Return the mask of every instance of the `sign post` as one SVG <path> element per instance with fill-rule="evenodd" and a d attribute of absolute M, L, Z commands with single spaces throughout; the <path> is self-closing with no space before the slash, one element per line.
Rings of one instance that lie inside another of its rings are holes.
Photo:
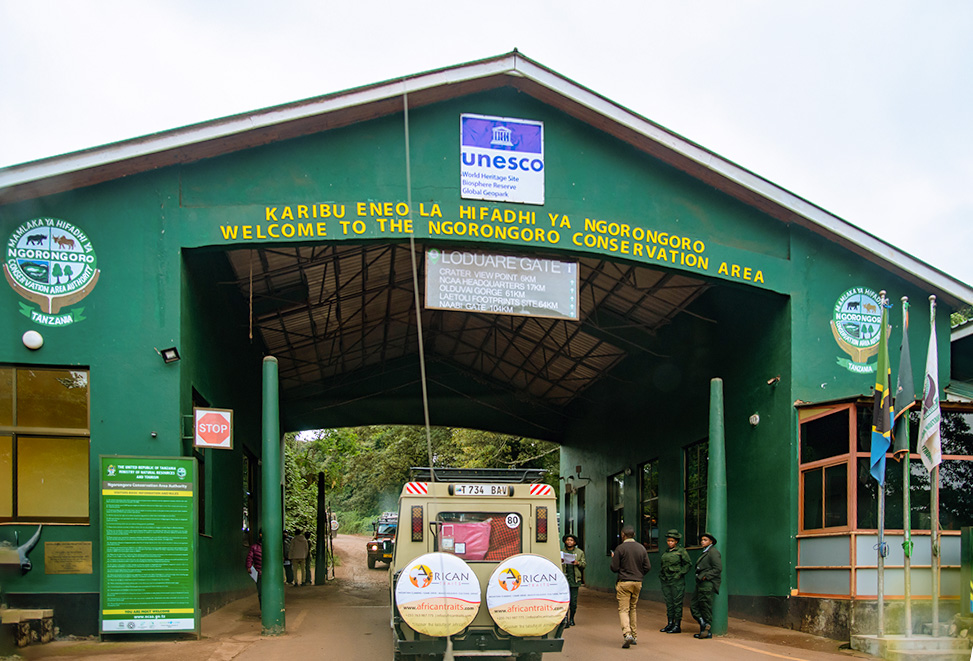
<path fill-rule="evenodd" d="M 200 408 L 194 408 L 194 446 L 201 448 L 233 449 L 233 411 L 228 409 Z"/>
<path fill-rule="evenodd" d="M 194 458 L 100 456 L 102 536 L 101 540 L 100 633 L 192 632 L 200 636 L 200 616 L 196 564 L 197 511 L 196 502 L 197 465 Z"/>

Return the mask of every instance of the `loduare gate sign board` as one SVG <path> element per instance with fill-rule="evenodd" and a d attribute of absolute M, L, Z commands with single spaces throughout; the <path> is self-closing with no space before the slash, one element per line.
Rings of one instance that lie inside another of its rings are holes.
<path fill-rule="evenodd" d="M 449 249 L 431 249 L 426 252 L 426 279 L 425 308 L 434 309 L 578 320 L 578 263 L 573 262 L 543 259 L 527 255 L 508 255 Z"/>

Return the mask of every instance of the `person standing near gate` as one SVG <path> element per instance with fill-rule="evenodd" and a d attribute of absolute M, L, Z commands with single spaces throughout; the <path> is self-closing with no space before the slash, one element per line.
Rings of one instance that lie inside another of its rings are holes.
<path fill-rule="evenodd" d="M 290 553 L 289 549 L 291 540 L 294 539 L 286 528 L 283 532 L 283 562 L 285 577 L 285 584 L 289 585 L 293 583 L 293 575 L 292 564 L 290 558 Z"/>
<path fill-rule="evenodd" d="M 667 618 L 667 625 L 659 631 L 666 633 L 681 633 L 681 620 L 683 611 L 685 587 L 685 576 L 693 565 L 687 551 L 679 545 L 680 533 L 674 529 L 670 529 L 666 534 L 667 549 L 662 555 L 660 561 L 660 579 L 663 596 L 666 604 Z"/>
<path fill-rule="evenodd" d="M 585 552 L 577 546 L 577 538 L 571 534 L 565 534 L 562 539 L 564 550 L 562 554 L 562 567 L 568 583 L 570 596 L 569 607 L 568 627 L 575 626 L 574 616 L 577 610 L 579 587 L 582 581 L 582 572 L 586 566 Z"/>
<path fill-rule="evenodd" d="M 722 565 L 721 554 L 715 547 L 717 540 L 711 533 L 704 532 L 699 540 L 704 549 L 695 563 L 696 590 L 691 602 L 691 611 L 693 618 L 700 624 L 700 630 L 694 637 L 700 639 L 706 639 L 711 638 L 712 610 L 715 597 L 718 593 L 721 581 Z"/>
<path fill-rule="evenodd" d="M 294 578 L 294 585 L 297 587 L 307 583 L 307 567 L 306 563 L 309 551 L 309 546 L 308 541 L 303 531 L 297 530 L 295 537 L 291 540 L 290 547 L 290 556 L 293 568 Z"/>
<path fill-rule="evenodd" d="M 652 568 L 645 548 L 635 540 L 634 526 L 626 525 L 621 530 L 622 541 L 613 552 L 610 567 L 612 571 L 617 573 L 616 592 L 621 627 L 624 640 L 622 647 L 626 649 L 637 643 L 637 605 L 644 576 Z"/>
<path fill-rule="evenodd" d="M 245 563 L 245 569 L 256 585 L 258 600 L 258 608 L 262 609 L 261 594 L 262 562 L 262 530 L 258 530 L 257 541 L 250 546 L 248 552 Z"/>

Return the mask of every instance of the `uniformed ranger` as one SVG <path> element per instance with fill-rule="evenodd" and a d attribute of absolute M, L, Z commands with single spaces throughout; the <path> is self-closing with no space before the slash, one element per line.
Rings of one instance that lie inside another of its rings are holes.
<path fill-rule="evenodd" d="M 685 576 L 693 565 L 688 553 L 679 543 L 681 535 L 676 529 L 670 529 L 666 534 L 667 549 L 661 556 L 660 580 L 667 613 L 667 624 L 660 631 L 666 633 L 681 633 L 681 620 L 683 611 L 685 587 Z"/>
<path fill-rule="evenodd" d="M 711 638 L 712 610 L 715 597 L 718 593 L 721 581 L 722 565 L 721 554 L 715 547 L 717 540 L 711 533 L 705 532 L 701 535 L 700 542 L 703 550 L 696 562 L 695 568 L 696 590 L 691 602 L 691 611 L 693 618 L 700 624 L 700 630 L 694 637 L 700 639 L 706 639 Z"/>

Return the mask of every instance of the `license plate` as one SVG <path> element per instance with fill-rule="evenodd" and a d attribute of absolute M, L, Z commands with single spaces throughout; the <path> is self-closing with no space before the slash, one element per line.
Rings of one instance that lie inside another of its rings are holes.
<path fill-rule="evenodd" d="M 460 496 L 508 496 L 509 485 L 501 484 L 502 485 L 480 484 L 455 484 L 453 490 L 453 495 Z"/>

